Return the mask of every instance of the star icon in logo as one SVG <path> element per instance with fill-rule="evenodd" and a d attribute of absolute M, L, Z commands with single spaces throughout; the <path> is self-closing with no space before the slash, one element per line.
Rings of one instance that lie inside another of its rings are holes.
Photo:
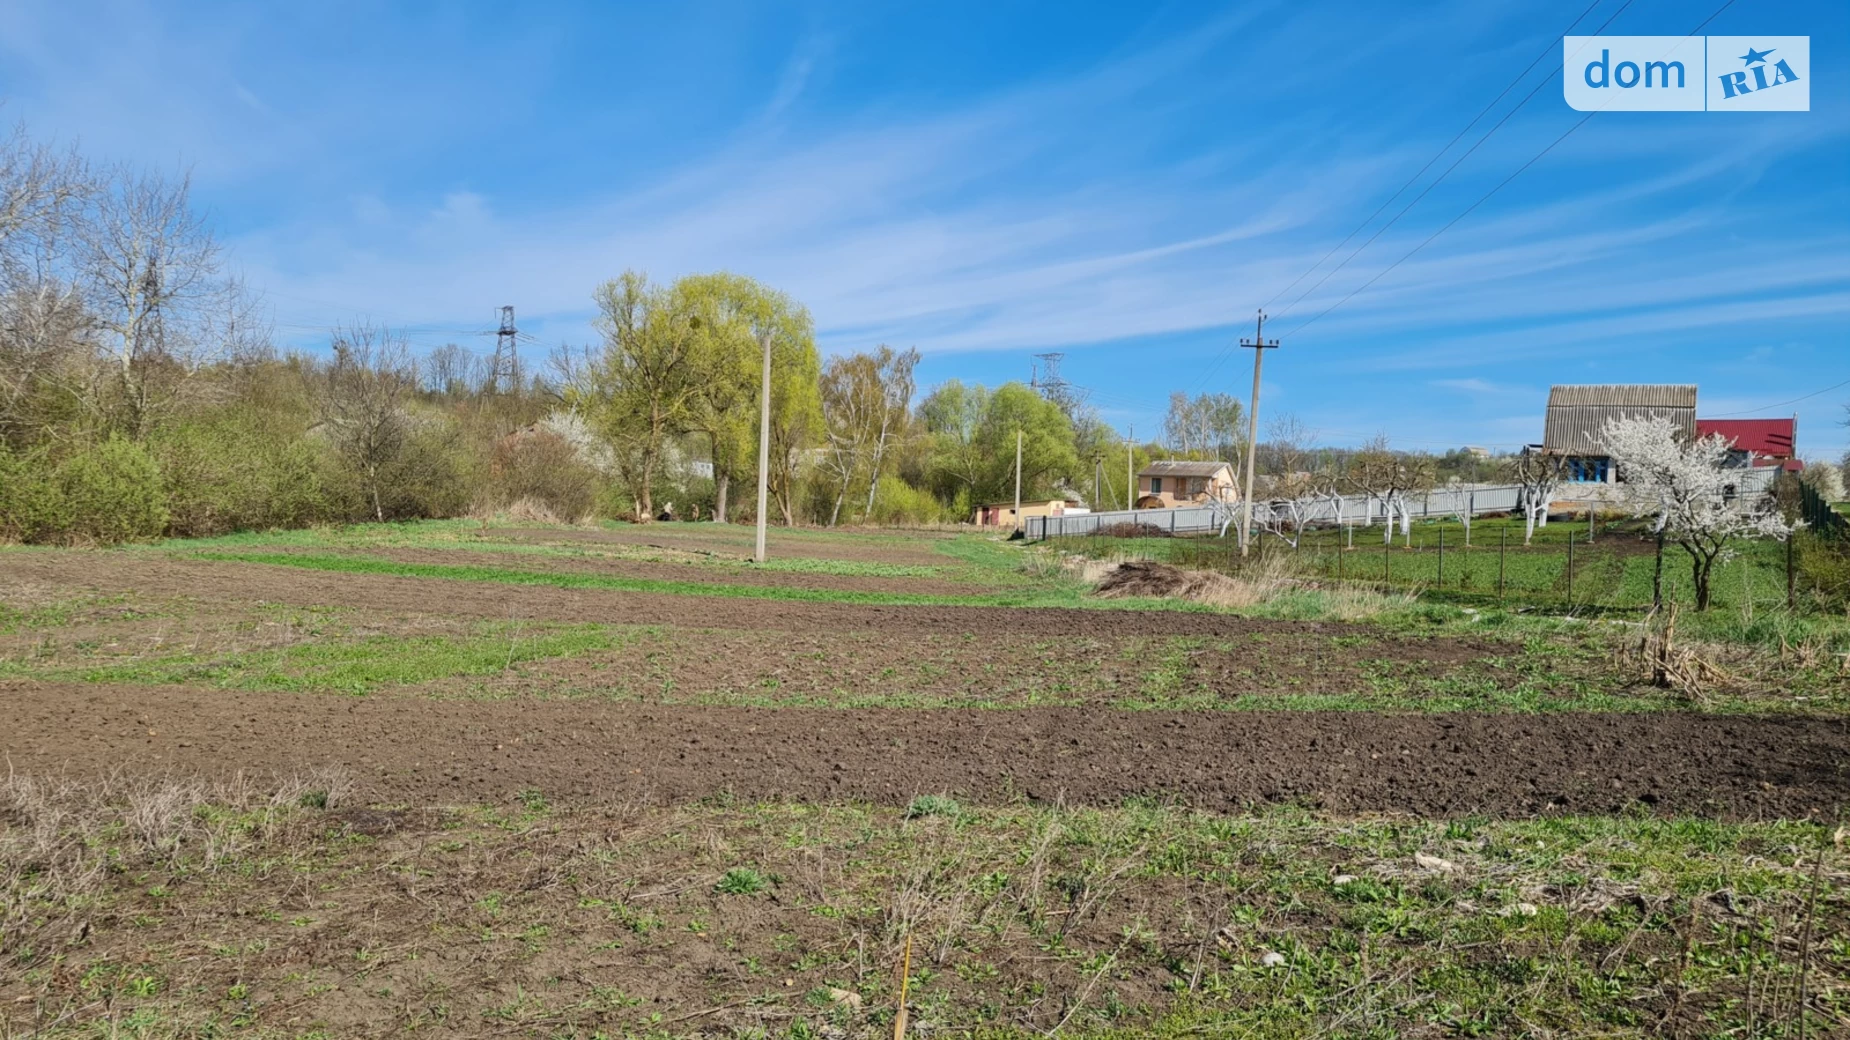
<path fill-rule="evenodd" d="M 1749 52 L 1741 58 L 1746 66 L 1765 62 L 1767 56 L 1771 54 L 1777 48 L 1771 48 L 1766 51 L 1760 51 L 1756 50 L 1750 46 Z"/>

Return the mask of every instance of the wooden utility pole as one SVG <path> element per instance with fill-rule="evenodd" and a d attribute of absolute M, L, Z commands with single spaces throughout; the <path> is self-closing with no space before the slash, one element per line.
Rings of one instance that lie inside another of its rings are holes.
<path fill-rule="evenodd" d="M 1017 531 L 1021 531 L 1024 527 L 1021 511 L 1021 477 L 1023 432 L 1018 428 L 1017 443 L 1017 450 L 1015 464 L 1015 480 L 1014 513 Z"/>
<path fill-rule="evenodd" d="M 760 335 L 763 354 L 761 392 L 761 414 L 758 471 L 756 542 L 754 560 L 760 564 L 767 560 L 766 542 L 767 538 L 768 482 L 771 395 L 771 333 L 767 330 Z"/>
<path fill-rule="evenodd" d="M 1256 433 L 1259 408 L 1261 372 L 1264 349 L 1278 348 L 1278 340 L 1268 342 L 1263 339 L 1264 314 L 1262 309 L 1257 316 L 1255 336 L 1252 340 L 1242 340 L 1240 346 L 1255 349 L 1255 359 L 1252 394 L 1249 410 L 1249 435 L 1242 507 L 1242 518 L 1239 536 L 1240 553 L 1242 557 L 1248 556 L 1252 515 L 1256 454 Z"/>

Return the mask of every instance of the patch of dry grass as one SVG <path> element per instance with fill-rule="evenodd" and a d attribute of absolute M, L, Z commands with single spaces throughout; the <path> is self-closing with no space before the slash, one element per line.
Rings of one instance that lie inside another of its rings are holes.
<path fill-rule="evenodd" d="M 1089 576 L 1096 568 L 1095 594 L 1102 598 L 1136 597 L 1181 599 L 1227 610 L 1250 610 L 1314 596 L 1317 615 L 1344 620 L 1356 620 L 1407 607 L 1418 601 L 1418 590 L 1411 589 L 1386 592 L 1362 586 L 1305 579 L 1289 556 L 1276 554 L 1261 557 L 1237 574 L 1184 569 L 1156 561 L 1133 559 L 1114 561 L 1074 559 L 1080 574 Z"/>
<path fill-rule="evenodd" d="M 1843 849 L 1822 824 L 1591 818 L 1493 822 L 1335 819 L 1286 810 L 1236 818 L 1149 806 L 1097 811 L 1021 806 L 912 816 L 897 809 L 775 804 L 553 811 L 536 792 L 506 806 L 423 813 L 329 813 L 297 808 L 313 784 L 65 783 L 13 779 L 4 791 L 6 885 L 44 885 L 25 932 L 8 929 L 0 988 L 0 1034 L 202 1036 L 237 1018 L 255 1036 L 377 1035 L 418 1030 L 456 1036 L 725 1035 L 860 1036 L 890 1034 L 899 999 L 896 970 L 911 946 L 907 1014 L 923 1033 L 995 1035 L 1711 1035 L 1796 1036 L 1802 1007 L 1814 1037 L 1850 1026 Z M 723 878 L 750 874 L 752 887 L 726 889 Z"/>
<path fill-rule="evenodd" d="M 119 774 L 95 781 L 10 774 L 0 781 L 0 957 L 62 938 L 54 933 L 79 924 L 68 912 L 96 899 L 109 886 L 111 875 L 137 868 L 194 874 L 215 872 L 274 836 L 291 810 L 306 804 L 323 808 L 343 802 L 353 787 L 344 772 L 326 768 L 262 783 L 242 773 L 226 781 L 157 778 Z"/>

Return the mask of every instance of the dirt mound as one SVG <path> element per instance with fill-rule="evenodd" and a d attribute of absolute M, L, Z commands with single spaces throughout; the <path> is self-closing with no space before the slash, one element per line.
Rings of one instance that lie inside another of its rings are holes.
<path fill-rule="evenodd" d="M 1104 526 L 1095 531 L 1096 536 L 1117 538 L 1172 537 L 1171 532 L 1154 525 L 1131 521 L 1127 521 Z"/>
<path fill-rule="evenodd" d="M 1184 598 L 1201 600 L 1221 598 L 1229 592 L 1233 582 L 1224 576 L 1210 572 L 1187 570 L 1154 561 L 1129 561 L 1119 565 L 1105 576 L 1095 588 L 1096 594 L 1103 598 L 1152 597 Z"/>

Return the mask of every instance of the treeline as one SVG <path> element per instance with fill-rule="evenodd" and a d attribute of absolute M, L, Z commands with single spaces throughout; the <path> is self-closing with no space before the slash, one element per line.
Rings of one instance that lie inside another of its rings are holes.
<path fill-rule="evenodd" d="M 1241 403 L 1224 395 L 1174 396 L 1161 444 L 1131 445 L 1080 400 L 1012 383 L 992 388 L 950 380 L 921 395 L 915 382 L 918 352 L 885 347 L 822 360 L 809 313 L 800 303 L 751 279 L 725 273 L 690 275 L 662 285 L 629 271 L 595 289 L 597 344 L 554 353 L 531 373 L 499 371 L 452 344 L 419 356 L 392 330 L 365 325 L 331 330 L 325 351 L 279 352 L 257 299 L 226 269 L 221 246 L 191 200 L 188 183 L 124 167 L 101 168 L 16 133 L 0 147 L 0 540 L 53 543 L 118 541 L 316 524 L 455 516 L 515 509 L 536 518 L 751 518 L 757 474 L 763 348 L 770 344 L 772 404 L 767 472 L 772 518 L 784 525 L 966 521 L 976 505 L 1013 499 L 1018 446 L 1023 496 L 1029 500 L 1069 494 L 1105 507 L 1127 501 L 1126 473 L 1156 454 L 1238 460 L 1245 433 Z M 1260 447 L 1262 472 L 1289 472 L 1303 462 L 1302 431 L 1287 421 Z"/>
<path fill-rule="evenodd" d="M 325 351 L 280 352 L 255 298 L 227 271 L 219 243 L 191 202 L 189 184 L 124 167 L 102 168 L 16 133 L 0 144 L 0 541 L 101 543 L 305 525 L 514 512 L 541 519 L 754 519 L 763 348 L 770 344 L 772 396 L 767 478 L 772 519 L 784 524 L 929 523 L 969 520 L 974 506 L 1013 499 L 1018 445 L 1024 500 L 1071 495 L 1103 509 L 1127 502 L 1126 474 L 1155 456 L 1223 459 L 1240 471 L 1248 431 L 1241 402 L 1225 394 L 1173 394 L 1160 439 L 1133 445 L 1076 397 L 1012 383 L 992 388 L 949 380 L 921 395 L 915 380 L 918 352 L 884 347 L 822 360 L 809 313 L 798 301 L 750 279 L 726 273 L 689 275 L 664 285 L 629 271 L 595 289 L 597 344 L 555 351 L 531 372 L 502 371 L 452 343 L 417 357 L 400 334 L 368 325 L 331 330 Z M 1265 496 L 1396 494 L 1449 479 L 1503 480 L 1512 460 L 1393 452 L 1381 441 L 1351 451 L 1316 446 L 1313 434 L 1288 416 L 1268 423 L 1255 460 Z"/>

